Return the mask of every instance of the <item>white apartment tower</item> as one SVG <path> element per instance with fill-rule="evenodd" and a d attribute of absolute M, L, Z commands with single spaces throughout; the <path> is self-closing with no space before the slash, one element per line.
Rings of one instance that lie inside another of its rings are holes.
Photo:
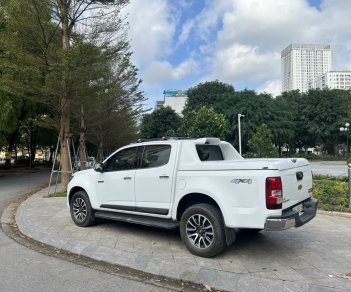
<path fill-rule="evenodd" d="M 331 70 L 331 50 L 330 45 L 316 44 L 291 44 L 281 52 L 281 63 L 282 85 L 282 92 L 299 89 L 302 93 L 308 91 L 309 87 L 309 81 L 314 80 L 323 74 Z"/>

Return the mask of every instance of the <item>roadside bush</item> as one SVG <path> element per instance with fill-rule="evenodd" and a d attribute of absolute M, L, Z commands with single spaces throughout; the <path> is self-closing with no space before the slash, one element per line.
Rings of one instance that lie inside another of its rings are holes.
<path fill-rule="evenodd" d="M 347 159 L 347 164 L 350 164 L 351 162 L 351 154 L 348 154 Z"/>
<path fill-rule="evenodd" d="M 348 185 L 347 178 L 325 178 L 319 177 L 321 178 L 315 178 L 313 182 L 313 196 L 319 200 L 319 208 L 323 210 L 332 211 L 351 212 L 351 208 L 348 207 Z"/>

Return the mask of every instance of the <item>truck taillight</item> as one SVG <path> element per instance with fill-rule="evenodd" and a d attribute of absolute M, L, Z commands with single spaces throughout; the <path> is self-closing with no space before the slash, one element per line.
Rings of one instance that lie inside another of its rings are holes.
<path fill-rule="evenodd" d="M 266 180 L 266 205 L 267 209 L 281 209 L 282 207 L 283 197 L 283 193 L 281 177 L 267 177 Z"/>

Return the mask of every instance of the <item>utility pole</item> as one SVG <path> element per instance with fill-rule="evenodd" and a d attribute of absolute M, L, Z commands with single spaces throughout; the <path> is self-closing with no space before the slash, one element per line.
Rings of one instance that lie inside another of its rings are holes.
<path fill-rule="evenodd" d="M 242 155 L 241 140 L 241 117 L 245 117 L 245 116 L 239 113 L 238 116 L 238 129 L 239 145 L 239 154 Z"/>

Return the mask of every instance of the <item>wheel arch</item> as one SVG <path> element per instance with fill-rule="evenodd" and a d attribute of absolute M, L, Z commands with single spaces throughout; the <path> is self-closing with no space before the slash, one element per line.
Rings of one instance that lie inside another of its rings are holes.
<path fill-rule="evenodd" d="M 206 203 L 214 206 L 217 207 L 222 215 L 222 216 L 224 220 L 224 217 L 221 209 L 219 204 L 216 201 L 216 200 L 209 196 L 205 194 L 198 192 L 194 192 L 196 193 L 190 193 L 183 196 L 178 203 L 176 217 L 177 221 L 180 221 L 182 215 L 187 208 L 195 204 L 202 203 Z"/>
<path fill-rule="evenodd" d="M 79 186 L 75 186 L 71 188 L 68 195 L 68 201 L 69 205 L 70 205 L 72 198 L 75 193 L 79 191 L 83 191 L 87 193 L 85 189 L 83 187 Z"/>

